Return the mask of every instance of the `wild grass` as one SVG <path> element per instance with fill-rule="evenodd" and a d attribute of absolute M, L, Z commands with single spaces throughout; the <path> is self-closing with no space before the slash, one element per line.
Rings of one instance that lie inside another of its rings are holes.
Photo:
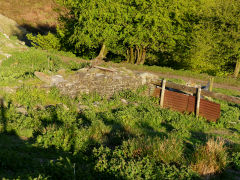
<path fill-rule="evenodd" d="M 37 71 L 44 72 L 48 74 L 52 74 L 56 73 L 56 72 L 61 69 L 65 69 L 67 73 L 68 72 L 82 68 L 88 65 L 88 63 L 78 63 L 74 61 L 63 62 L 59 56 L 58 55 L 50 54 L 47 52 L 31 48 L 29 50 L 21 52 L 14 52 L 11 57 L 6 60 L 3 60 L 0 67 L 0 84 L 5 86 L 10 84 L 14 84 L 19 85 L 19 80 L 23 81 L 28 80 L 32 78 L 34 78 L 34 72 Z"/>
<path fill-rule="evenodd" d="M 4 99 L 3 105 L 0 110 L 0 147 L 4 147 L 0 154 L 0 177 L 11 179 L 17 178 L 22 179 L 83 179 L 87 177 L 91 179 L 188 179 L 200 178 L 209 174 L 221 176 L 228 169 L 239 169 L 239 160 L 238 145 L 240 141 L 239 133 L 240 129 L 240 107 L 236 104 L 232 104 L 222 101 L 213 100 L 221 104 L 221 118 L 215 123 L 208 122 L 203 118 L 197 118 L 193 115 L 183 114 L 159 107 L 157 98 L 143 96 L 146 87 L 140 88 L 135 92 L 128 90 L 116 93 L 110 100 L 95 93 L 89 94 L 82 94 L 74 99 L 60 94 L 59 90 L 53 87 L 48 91 L 39 88 L 39 81 L 32 75 L 36 70 L 50 74 L 55 74 L 59 69 L 64 68 L 70 73 L 74 70 L 85 66 L 88 64 L 60 60 L 63 54 L 54 55 L 50 52 L 38 50 L 30 48 L 27 52 L 17 52 L 0 66 L 0 84 L 8 86 L 19 85 L 15 93 L 0 92 Z M 224 91 L 224 93 L 237 96 L 236 91 Z M 185 82 L 171 77 L 170 81 L 178 83 Z M 127 100 L 127 104 L 123 103 L 122 99 Z M 227 177 L 232 176 L 227 173 Z"/>
<path fill-rule="evenodd" d="M 227 165 L 229 161 L 228 158 L 227 149 L 226 149 L 224 141 L 219 139 L 215 140 L 213 139 L 209 139 L 205 145 L 198 147 L 194 155 L 193 159 L 193 163 L 191 166 L 194 171 L 198 172 L 201 176 L 210 177 L 215 174 L 219 173 L 226 168 Z"/>
<path fill-rule="evenodd" d="M 240 132 L 239 121 L 234 124 L 229 123 L 240 116 L 238 106 L 223 105 L 222 116 L 217 123 L 210 123 L 203 118 L 197 119 L 192 115 L 185 115 L 169 110 L 160 108 L 156 103 L 156 99 L 144 96 L 140 93 L 144 88 L 136 92 L 127 91 L 116 93 L 111 99 L 106 99 L 96 94 L 84 94 L 75 99 L 61 95 L 55 87 L 49 92 L 29 87 L 21 87 L 16 93 L 4 95 L 5 105 L 1 112 L 1 123 L 0 146 L 9 146 L 2 140 L 6 138 L 15 139 L 20 145 L 15 144 L 12 150 L 9 143 L 10 150 L 0 152 L 1 166 L 0 175 L 5 178 L 28 177 L 34 178 L 43 177 L 57 177 L 63 179 L 73 178 L 80 179 L 87 176 L 91 179 L 97 178 L 104 179 L 118 178 L 137 179 L 191 179 L 209 174 L 220 174 L 228 168 L 238 168 L 238 154 L 232 156 L 231 151 L 237 153 L 236 147 L 240 140 L 239 136 L 232 137 L 230 128 Z M 21 164 L 14 161 L 21 161 L 26 156 L 23 167 L 29 169 L 28 173 L 22 170 Z M 20 113 L 18 108 L 24 108 L 28 113 Z M 228 133 L 220 134 L 215 130 L 223 130 Z M 120 99 L 125 99 L 129 104 L 124 104 Z M 5 159 L 9 156 L 16 158 Z M 8 174 L 9 169 L 14 173 Z M 215 135 L 221 139 L 214 139 Z M 20 156 L 23 151 L 30 154 L 24 153 Z"/>

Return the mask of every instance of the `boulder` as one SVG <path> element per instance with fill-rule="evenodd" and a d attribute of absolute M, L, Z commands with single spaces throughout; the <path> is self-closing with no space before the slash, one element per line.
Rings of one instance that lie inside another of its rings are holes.
<path fill-rule="evenodd" d="M 41 72 L 35 72 L 34 75 L 39 79 L 44 82 L 48 84 L 51 84 L 52 80 L 51 81 L 51 76 L 45 74 Z"/>
<path fill-rule="evenodd" d="M 65 82 L 64 78 L 60 75 L 55 75 L 51 77 L 51 85 L 58 85 L 60 83 Z"/>
<path fill-rule="evenodd" d="M 156 75 L 151 73 L 145 72 L 143 73 L 139 73 L 138 76 L 140 77 L 142 84 L 143 85 L 147 84 L 154 80 L 158 80 L 160 78 Z"/>

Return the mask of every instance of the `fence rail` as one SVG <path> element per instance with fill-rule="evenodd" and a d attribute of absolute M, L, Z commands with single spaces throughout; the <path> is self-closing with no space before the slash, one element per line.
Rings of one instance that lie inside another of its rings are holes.
<path fill-rule="evenodd" d="M 173 87 L 171 83 L 162 81 L 164 82 L 162 84 L 161 82 L 161 87 L 159 87 L 160 83 L 156 86 L 154 91 L 153 96 L 161 98 L 160 99 L 160 103 L 161 107 L 168 108 L 184 113 L 185 112 L 194 113 L 197 115 L 195 116 L 200 116 L 204 117 L 208 120 L 211 121 L 215 121 L 220 118 L 220 110 L 221 112 L 220 104 L 215 103 L 201 98 L 201 89 L 199 88 L 194 88 L 195 96 L 187 94 L 171 91 L 164 88 L 172 88 Z M 189 88 L 190 87 L 184 87 L 185 90 Z M 191 87 L 191 92 L 193 92 L 193 90 Z M 170 83 L 170 87 L 169 86 Z"/>

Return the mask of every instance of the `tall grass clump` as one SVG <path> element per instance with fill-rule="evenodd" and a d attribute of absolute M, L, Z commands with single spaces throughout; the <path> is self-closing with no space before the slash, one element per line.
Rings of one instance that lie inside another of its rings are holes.
<path fill-rule="evenodd" d="M 200 175 L 205 176 L 213 175 L 214 174 L 219 173 L 227 166 L 228 162 L 228 158 L 227 149 L 224 145 L 225 145 L 224 141 L 220 139 L 215 140 L 213 139 L 209 139 L 205 145 L 199 147 L 194 154 L 193 158 L 193 162 L 191 165 L 192 169 L 200 174 Z"/>

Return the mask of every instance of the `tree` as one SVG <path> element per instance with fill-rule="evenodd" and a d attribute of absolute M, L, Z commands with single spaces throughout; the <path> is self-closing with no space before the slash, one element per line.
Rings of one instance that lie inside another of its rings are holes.
<path fill-rule="evenodd" d="M 60 4 L 67 8 L 66 12 L 61 18 L 61 25 L 58 29 L 58 33 L 61 35 L 62 41 L 69 44 L 74 49 L 76 53 L 80 52 L 86 47 L 92 50 L 96 50 L 101 46 L 101 50 L 97 58 L 99 59 L 103 59 L 107 53 L 107 50 L 111 50 L 117 47 L 117 42 L 119 41 L 120 33 L 122 30 L 122 17 L 121 19 L 122 11 L 122 5 L 118 1 L 104 0 L 57 0 Z"/>
<path fill-rule="evenodd" d="M 102 47 L 97 59 L 103 59 L 106 54 L 107 54 L 106 49 L 115 54 L 124 55 L 129 63 L 144 64 L 147 52 L 152 51 L 164 53 L 172 51 L 176 45 L 176 41 L 180 39 L 184 39 L 184 32 L 183 23 L 181 19 L 182 14 L 178 12 L 182 5 L 181 1 L 171 0 L 170 1 L 164 0 L 162 1 L 156 0 L 82 0 L 58 0 L 58 2 L 67 8 L 67 14 L 64 14 L 61 19 L 62 24 L 59 29 L 59 33 L 65 43 L 70 44 L 75 50 L 77 52 L 81 51 L 85 47 L 96 50 L 101 46 Z"/>
<path fill-rule="evenodd" d="M 197 19 L 194 26 L 196 27 L 194 31 L 192 36 L 193 40 L 190 52 L 192 61 L 199 65 L 198 67 L 202 68 L 201 70 L 207 71 L 209 70 L 219 72 L 224 70 L 228 70 L 229 65 L 235 64 L 235 68 L 234 77 L 238 76 L 240 67 L 239 63 L 240 51 L 240 36 L 239 32 L 240 28 L 240 2 L 236 0 L 200 0 L 198 5 L 199 9 L 196 11 L 196 15 Z"/>

